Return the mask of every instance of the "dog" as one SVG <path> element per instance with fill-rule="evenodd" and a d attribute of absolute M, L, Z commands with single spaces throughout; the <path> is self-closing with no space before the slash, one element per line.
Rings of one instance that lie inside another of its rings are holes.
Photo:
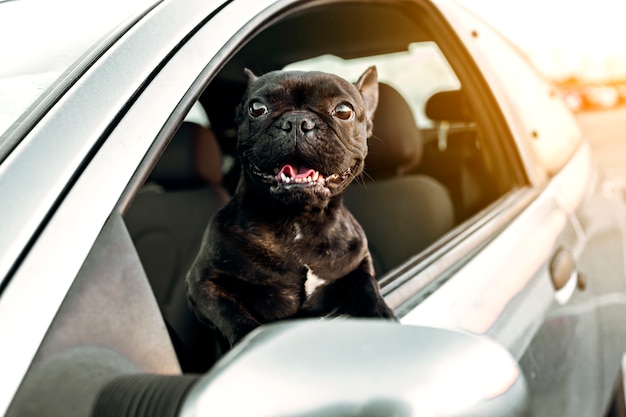
<path fill-rule="evenodd" d="M 201 321 L 217 328 L 232 345 L 261 324 L 289 318 L 339 316 L 396 318 L 381 295 L 364 231 L 342 202 L 342 192 L 362 172 L 367 152 L 367 140 L 372 135 L 373 119 L 378 100 L 378 85 L 376 67 L 369 67 L 354 84 L 340 77 L 322 72 L 276 71 L 259 76 L 245 69 L 249 84 L 234 118 L 238 126 L 237 152 L 242 168 L 240 180 L 230 202 L 217 212 L 209 224 L 198 254 L 187 276 L 187 296 L 191 307 Z"/>

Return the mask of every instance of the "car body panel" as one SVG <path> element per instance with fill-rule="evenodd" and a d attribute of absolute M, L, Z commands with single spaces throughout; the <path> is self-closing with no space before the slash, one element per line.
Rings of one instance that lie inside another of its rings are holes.
<path fill-rule="evenodd" d="M 551 284 L 547 267 L 553 253 L 560 244 L 571 249 L 573 253 L 581 253 L 584 237 L 574 233 L 564 234 L 565 230 L 574 228 L 569 222 L 573 213 L 560 205 L 554 198 L 559 181 L 577 184 L 587 181 L 590 172 L 589 149 L 584 147 L 577 157 L 508 227 L 497 236 L 477 255 L 432 295 L 403 317 L 403 322 L 416 325 L 433 325 L 480 334 L 488 334 L 507 347 L 519 359 L 529 343 L 528 339 L 540 325 L 543 315 L 555 298 L 555 289 Z M 522 316 L 518 310 L 526 311 Z M 583 196 L 573 196 L 580 200 Z M 514 254 L 523 253 L 523 257 Z"/>
<path fill-rule="evenodd" d="M 95 3 L 88 6 L 77 0 L 63 0 L 54 2 L 32 2 L 16 1 L 3 3 L 0 23 L 3 38 L 15 38 L 15 42 L 4 42 L 0 47 L 1 54 L 10 65 L 4 65 L 0 71 L 0 159 L 4 159 L 7 153 L 54 102 L 72 82 L 133 24 L 152 9 L 157 2 L 153 0 L 114 0 L 107 3 Z M 80 32 L 80 38 L 75 37 Z"/>
<path fill-rule="evenodd" d="M 492 289 L 513 286 L 508 318 L 502 320 L 507 330 L 498 325 L 488 329 L 488 333 L 504 343 L 521 362 L 534 396 L 532 415 L 553 415 L 557 409 L 565 415 L 598 415 L 604 413 L 606 401 L 599 400 L 602 392 L 606 396 L 617 375 L 619 354 L 624 348 L 622 337 L 618 343 L 600 323 L 614 323 L 621 306 L 597 304 L 594 299 L 611 298 L 624 289 L 622 266 L 614 265 L 612 269 L 589 265 L 589 259 L 607 246 L 603 233 L 612 230 L 611 253 L 618 253 L 623 245 L 623 222 L 618 199 L 606 199 L 588 145 L 578 146 L 583 137 L 571 113 L 567 112 L 551 84 L 541 82 L 540 77 L 525 67 L 516 72 L 509 57 L 504 58 L 489 35 L 470 17 L 466 27 L 467 47 L 471 49 L 480 42 L 487 42 L 484 48 L 476 48 L 472 55 L 485 58 L 477 61 L 496 95 L 516 139 L 531 181 L 542 194 L 520 217 L 519 221 L 534 208 L 542 207 L 554 221 L 520 224 L 520 236 L 525 240 L 510 249 L 524 254 L 523 265 L 502 265 L 501 279 L 511 279 L 509 271 L 516 273 L 522 268 L 537 268 L 538 274 L 525 285 L 501 284 L 495 281 L 481 287 L 498 296 L 508 293 Z M 570 279 L 570 293 L 554 292 L 549 271 L 551 256 L 559 249 L 566 249 L 575 258 L 576 272 Z M 480 291 L 469 284 L 468 289 L 459 284 L 458 292 L 450 289 L 450 296 L 459 298 L 454 302 L 449 301 L 448 307 L 460 313 L 452 328 L 469 319 L 463 307 L 469 303 L 476 312 L 504 302 L 494 297 L 492 301 L 473 302 L 489 296 L 465 298 L 471 293 Z M 545 233 L 544 252 L 534 266 L 526 264 L 533 248 L 524 246 Z M 573 290 L 577 274 L 585 275 L 587 283 L 585 291 Z M 483 265 L 464 278 L 475 283 L 488 266 Z M 608 215 L 611 223 L 599 233 L 596 218 Z M 436 312 L 424 310 L 422 323 L 431 320 L 438 321 Z M 498 242 L 498 250 L 504 250 L 499 235 L 494 242 Z M 435 296 L 444 298 L 445 291 L 438 291 Z M 438 313 L 446 311 L 444 300 Z M 430 304 L 427 299 L 417 310 Z M 516 333 L 520 339 L 508 345 L 515 337 Z M 555 224 L 555 228 L 549 231 L 548 224 Z M 596 207 L 592 212 L 587 211 L 590 206 Z M 581 362 L 579 354 L 587 359 Z M 492 261 L 499 258 L 494 254 Z"/>

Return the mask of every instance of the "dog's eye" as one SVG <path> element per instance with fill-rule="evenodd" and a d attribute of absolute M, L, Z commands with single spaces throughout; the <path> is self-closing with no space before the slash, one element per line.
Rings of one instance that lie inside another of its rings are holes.
<path fill-rule="evenodd" d="M 249 106 L 249 113 L 252 117 L 256 118 L 268 113 L 268 109 L 266 105 L 259 101 L 252 101 Z"/>
<path fill-rule="evenodd" d="M 333 112 L 333 115 L 342 120 L 348 120 L 352 118 L 354 114 L 354 110 L 353 109 L 349 104 L 346 103 L 342 103 L 335 107 L 335 108 Z"/>

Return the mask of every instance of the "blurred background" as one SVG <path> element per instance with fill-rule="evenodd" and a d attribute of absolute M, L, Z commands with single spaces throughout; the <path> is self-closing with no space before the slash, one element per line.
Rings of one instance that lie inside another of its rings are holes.
<path fill-rule="evenodd" d="M 502 32 L 521 48 L 542 72 L 557 83 L 568 105 L 575 111 L 607 109 L 626 105 L 626 0 L 528 0 L 516 2 L 497 0 L 458 0 Z"/>

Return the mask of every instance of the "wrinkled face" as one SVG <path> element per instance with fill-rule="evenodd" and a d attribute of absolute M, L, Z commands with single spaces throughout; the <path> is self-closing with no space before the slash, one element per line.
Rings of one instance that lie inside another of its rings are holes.
<path fill-rule="evenodd" d="M 331 197 L 342 192 L 355 177 L 361 173 L 367 152 L 367 139 L 371 134 L 373 113 L 376 107 L 378 87 L 375 68 L 370 68 L 355 85 L 337 76 L 318 72 L 274 72 L 258 77 L 248 72 L 250 80 L 248 89 L 238 110 L 238 150 L 242 163 L 246 180 L 266 190 L 271 196 L 288 205 L 305 205 L 324 207 Z"/>

